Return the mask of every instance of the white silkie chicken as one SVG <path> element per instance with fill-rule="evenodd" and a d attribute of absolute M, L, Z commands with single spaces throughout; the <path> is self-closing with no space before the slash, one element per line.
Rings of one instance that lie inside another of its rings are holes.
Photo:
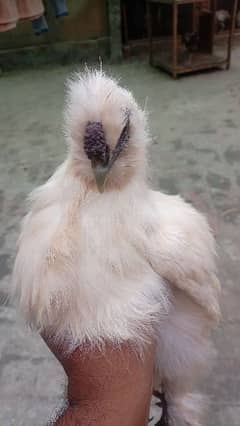
<path fill-rule="evenodd" d="M 205 218 L 178 196 L 171 196 L 149 189 L 146 177 L 147 158 L 146 154 L 149 138 L 145 113 L 139 108 L 131 94 L 101 72 L 88 72 L 70 81 L 65 118 L 65 131 L 69 149 L 67 159 L 46 183 L 34 191 L 30 197 L 31 207 L 24 221 L 19 242 L 13 277 L 13 291 L 20 307 L 29 322 L 41 331 L 50 329 L 59 339 L 63 339 L 73 348 L 86 342 L 100 346 L 105 341 L 110 341 L 114 345 L 126 341 L 131 341 L 140 352 L 150 337 L 157 340 L 155 386 L 162 385 L 168 405 L 169 425 L 180 426 L 199 426 L 200 397 L 192 392 L 193 386 L 207 364 L 211 353 L 210 334 L 220 315 L 218 302 L 219 288 L 214 261 L 215 253 L 215 243 Z"/>

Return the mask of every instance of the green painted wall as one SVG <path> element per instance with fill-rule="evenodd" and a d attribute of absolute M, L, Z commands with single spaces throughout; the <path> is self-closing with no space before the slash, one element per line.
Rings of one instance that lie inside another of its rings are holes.
<path fill-rule="evenodd" d="M 31 22 L 27 21 L 18 23 L 16 29 L 4 33 L 0 33 L 0 51 L 11 49 L 15 49 L 33 46 L 48 45 L 64 42 L 77 42 L 92 39 L 96 39 L 108 36 L 108 19 L 107 0 L 67 0 L 69 11 L 69 16 L 64 18 L 56 19 L 52 10 L 50 2 L 46 1 L 47 9 L 47 19 L 49 26 L 49 32 L 43 35 L 37 36 L 32 32 Z"/>

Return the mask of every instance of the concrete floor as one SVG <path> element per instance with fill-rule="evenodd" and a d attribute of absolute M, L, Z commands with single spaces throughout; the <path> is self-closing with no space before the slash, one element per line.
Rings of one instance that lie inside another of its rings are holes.
<path fill-rule="evenodd" d="M 205 426 L 239 426 L 240 422 L 240 288 L 239 284 L 240 270 L 239 254 L 240 242 L 239 232 L 240 218 L 240 49 L 235 49 L 232 69 L 228 72 L 216 72 L 191 76 L 174 81 L 164 74 L 150 68 L 144 63 L 131 63 L 109 68 L 112 73 L 122 76 L 122 83 L 132 90 L 142 105 L 147 97 L 153 140 L 150 161 L 153 185 L 171 193 L 181 193 L 207 214 L 216 232 L 220 256 L 219 267 L 223 288 L 223 321 L 215 336 L 219 354 L 216 366 L 206 380 L 204 385 L 209 396 L 210 408 Z M 25 211 L 24 200 L 28 192 L 48 178 L 64 156 L 65 148 L 61 130 L 64 82 L 71 68 L 58 67 L 2 75 L 0 81 L 0 156 L 0 304 L 0 415 L 0 423 L 4 426 L 40 426 L 45 424 L 62 395 L 64 383 L 62 370 L 44 345 L 39 337 L 26 329 L 12 307 L 3 303 L 8 289 L 20 219 Z"/>

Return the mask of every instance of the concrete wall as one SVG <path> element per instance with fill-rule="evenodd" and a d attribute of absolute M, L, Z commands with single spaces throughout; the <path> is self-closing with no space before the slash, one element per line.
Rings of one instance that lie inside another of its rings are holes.
<path fill-rule="evenodd" d="M 56 19 L 52 8 L 50 2 L 46 1 L 47 11 L 47 19 L 49 26 L 49 32 L 43 35 L 37 36 L 33 33 L 32 29 L 31 22 L 27 21 L 18 23 L 16 29 L 4 33 L 0 33 L 0 49 L 14 49 L 45 44 L 70 41 L 81 41 L 100 38 L 108 35 L 107 0 L 68 0 L 69 16 L 64 18 Z"/>

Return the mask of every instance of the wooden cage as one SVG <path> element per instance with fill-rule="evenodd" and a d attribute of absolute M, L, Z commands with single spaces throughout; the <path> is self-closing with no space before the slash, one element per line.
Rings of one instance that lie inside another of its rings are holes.
<path fill-rule="evenodd" d="M 134 54 L 144 53 L 148 48 L 147 13 L 147 0 L 121 0 L 122 30 L 122 43 L 124 56 L 128 56 Z M 179 14 L 179 32 L 182 33 L 189 31 L 192 27 L 192 12 L 194 15 L 195 31 L 196 29 L 198 20 L 199 8 L 197 4 L 201 4 L 201 7 L 206 10 L 210 9 L 212 0 L 199 0 L 193 7 L 189 4 L 185 6 Z M 162 20 L 157 12 L 156 13 L 153 20 L 153 30 L 155 37 L 159 38 L 159 44 L 162 41 L 166 42 L 166 38 L 172 31 L 171 24 L 172 26 L 172 14 L 171 7 L 166 3 L 162 9 Z M 216 0 L 216 9 L 219 10 L 224 9 L 230 12 L 232 0 Z M 237 0 L 237 11 L 239 14 L 239 24 L 235 20 L 234 31 L 235 40 L 240 33 L 240 0 Z M 223 40 L 228 37 L 228 30 L 218 32 L 215 28 L 216 32 L 216 39 Z"/>

